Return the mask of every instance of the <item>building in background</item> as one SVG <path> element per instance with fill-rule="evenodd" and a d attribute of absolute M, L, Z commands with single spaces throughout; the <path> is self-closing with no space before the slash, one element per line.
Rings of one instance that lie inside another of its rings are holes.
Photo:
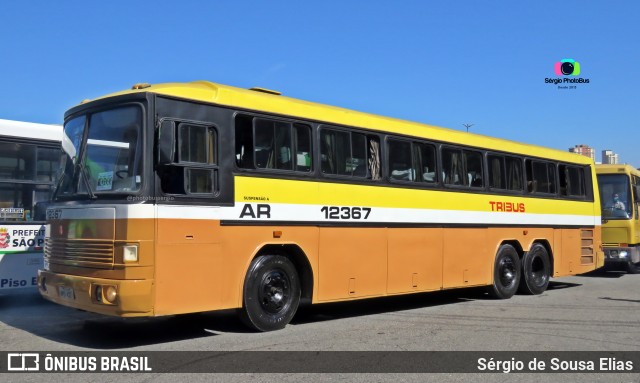
<path fill-rule="evenodd" d="M 595 162 L 595 149 L 587 145 L 581 145 L 583 144 L 579 145 L 575 145 L 575 147 L 571 148 L 569 148 L 569 152 L 580 154 L 591 158 Z"/>
<path fill-rule="evenodd" d="M 611 150 L 603 150 L 602 153 L 602 163 L 605 164 L 618 164 L 619 162 L 619 155 L 615 153 Z"/>

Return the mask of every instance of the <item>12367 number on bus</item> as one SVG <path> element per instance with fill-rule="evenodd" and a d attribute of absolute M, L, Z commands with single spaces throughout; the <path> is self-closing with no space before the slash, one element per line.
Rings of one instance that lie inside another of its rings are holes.
<path fill-rule="evenodd" d="M 325 219 L 338 219 L 351 220 L 368 219 L 371 212 L 371 208 L 365 207 L 351 207 L 329 206 L 323 206 L 321 209 Z"/>

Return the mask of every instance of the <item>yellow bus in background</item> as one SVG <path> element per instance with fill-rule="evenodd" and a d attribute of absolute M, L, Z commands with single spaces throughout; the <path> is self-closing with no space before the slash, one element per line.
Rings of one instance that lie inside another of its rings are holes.
<path fill-rule="evenodd" d="M 516 293 L 539 294 L 546 290 L 550 278 L 589 272 L 602 265 L 600 204 L 593 162 L 585 156 L 293 99 L 262 88 L 243 89 L 200 81 L 191 83 L 137 84 L 131 89 L 80 104 L 65 113 L 63 173 L 47 215 L 44 268 L 39 275 L 40 292 L 47 299 L 70 307 L 115 316 L 155 316 L 237 308 L 243 322 L 258 331 L 282 329 L 293 317 L 300 303 L 321 303 L 485 285 L 494 297 L 505 299 Z"/>
<path fill-rule="evenodd" d="M 640 273 L 640 217 L 638 211 L 640 180 L 640 171 L 629 165 L 596 165 L 596 169 L 602 207 L 603 224 L 602 229 L 602 239 L 605 256 L 605 265 L 615 267 L 623 266 L 629 273 Z"/>

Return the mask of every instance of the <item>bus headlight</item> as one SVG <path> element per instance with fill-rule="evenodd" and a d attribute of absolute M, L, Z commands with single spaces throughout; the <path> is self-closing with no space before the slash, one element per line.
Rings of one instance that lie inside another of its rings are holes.
<path fill-rule="evenodd" d="M 623 250 L 619 252 L 619 258 L 627 258 L 628 254 L 628 252 L 624 250 Z"/>
<path fill-rule="evenodd" d="M 137 262 L 138 260 L 138 245 L 126 245 L 124 246 L 123 247 L 123 258 L 124 262 Z"/>
<path fill-rule="evenodd" d="M 115 304 L 117 297 L 117 290 L 116 286 L 110 285 L 95 285 L 95 298 L 97 302 L 104 304 Z"/>
<path fill-rule="evenodd" d="M 117 290 L 115 286 L 106 286 L 103 291 L 104 297 L 106 301 L 113 304 L 116 300 L 117 296 Z"/>

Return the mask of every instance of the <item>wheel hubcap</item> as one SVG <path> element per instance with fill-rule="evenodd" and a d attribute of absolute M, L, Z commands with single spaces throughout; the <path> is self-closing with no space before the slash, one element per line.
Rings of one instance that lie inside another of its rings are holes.
<path fill-rule="evenodd" d="M 541 286 L 545 284 L 547 280 L 548 276 L 544 263 L 540 257 L 535 257 L 532 261 L 530 276 L 530 280 L 532 280 L 537 286 Z"/>
<path fill-rule="evenodd" d="M 500 281 L 503 286 L 508 287 L 512 285 L 515 281 L 516 276 L 516 272 L 515 266 L 512 260 L 506 258 L 501 260 L 500 265 L 499 271 L 500 275 Z"/>
<path fill-rule="evenodd" d="M 265 275 L 262 281 L 259 296 L 259 300 L 264 310 L 270 313 L 278 313 L 286 306 L 289 296 L 289 288 L 290 286 L 288 276 L 283 272 L 279 270 L 272 270 Z"/>

